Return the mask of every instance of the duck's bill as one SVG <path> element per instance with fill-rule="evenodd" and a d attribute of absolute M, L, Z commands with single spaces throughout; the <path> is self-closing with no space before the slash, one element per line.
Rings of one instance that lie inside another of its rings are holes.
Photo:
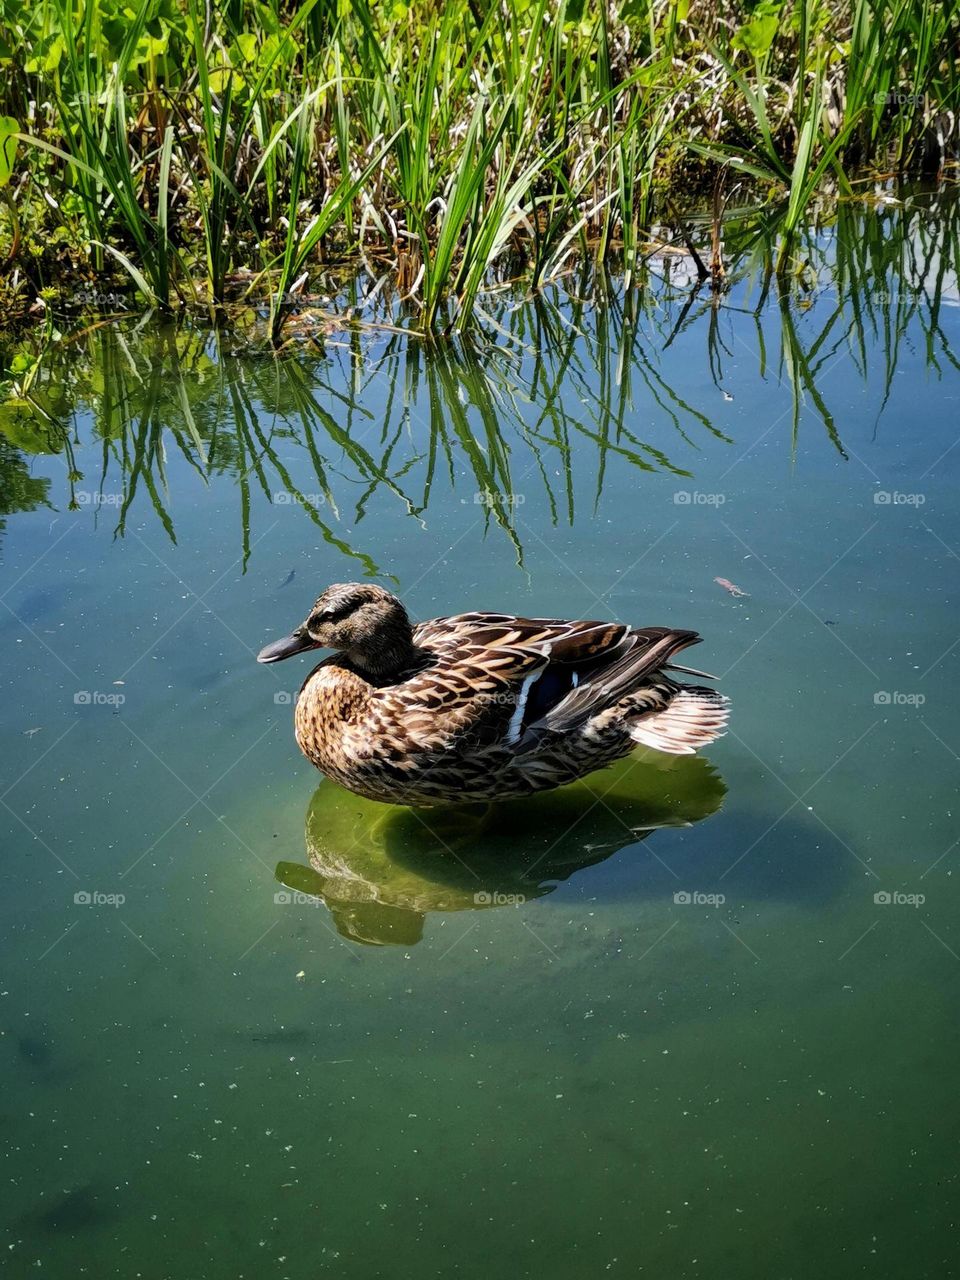
<path fill-rule="evenodd" d="M 264 647 L 257 656 L 257 662 L 262 663 L 271 663 L 291 657 L 303 652 L 321 647 L 314 641 L 304 629 L 299 629 L 288 636 L 273 642 Z"/>

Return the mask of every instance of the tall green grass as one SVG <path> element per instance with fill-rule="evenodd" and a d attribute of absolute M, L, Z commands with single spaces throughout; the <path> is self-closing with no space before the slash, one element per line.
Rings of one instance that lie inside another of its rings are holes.
<path fill-rule="evenodd" d="M 40 0 L 31 7 L 0 0 L 0 114 L 17 121 L 19 149 L 0 222 L 14 246 L 4 268 L 21 292 L 70 287 L 113 270 L 126 275 L 146 302 L 167 311 L 201 302 L 220 309 L 243 294 L 268 304 L 274 338 L 305 293 L 316 265 L 361 257 L 392 273 L 397 296 L 425 334 L 462 330 L 472 325 L 495 278 L 523 275 L 537 288 L 580 259 L 621 264 L 633 278 L 651 225 L 670 221 L 669 209 L 707 195 L 722 167 L 741 173 L 781 227 L 780 270 L 789 268 L 801 224 L 824 189 L 848 195 L 864 172 L 936 171 L 957 162 L 960 101 L 960 7 L 937 0 L 755 0 L 719 11 L 709 0 L 455 0 L 372 7 L 367 0 L 270 0 L 211 7 L 194 0 Z"/>

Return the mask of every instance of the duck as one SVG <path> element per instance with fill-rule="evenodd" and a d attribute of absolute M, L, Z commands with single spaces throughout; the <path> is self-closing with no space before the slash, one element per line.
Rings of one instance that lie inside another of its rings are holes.
<path fill-rule="evenodd" d="M 335 650 L 310 672 L 299 691 L 294 710 L 295 737 L 302 754 L 329 779 L 362 797 L 391 804 L 424 807 L 515 798 L 560 787 L 617 761 L 641 746 L 672 755 L 691 755 L 723 735 L 729 712 L 728 699 L 711 686 L 678 682 L 676 673 L 714 680 L 710 674 L 672 662 L 676 654 L 702 640 L 697 631 L 633 626 L 620 622 L 521 617 L 506 613 L 470 612 L 412 623 L 402 602 L 383 586 L 370 582 L 331 584 L 319 595 L 304 621 L 288 635 L 263 647 L 256 660 L 267 665 L 318 649 Z"/>

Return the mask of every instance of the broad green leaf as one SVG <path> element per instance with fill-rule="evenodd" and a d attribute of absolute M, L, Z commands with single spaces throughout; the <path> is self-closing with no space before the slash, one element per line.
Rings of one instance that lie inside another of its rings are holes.
<path fill-rule="evenodd" d="M 749 52 L 755 59 L 761 59 L 768 53 L 778 28 L 778 16 L 769 14 L 757 16 L 739 28 L 732 40 L 733 47 Z"/>
<path fill-rule="evenodd" d="M 235 47 L 239 55 L 239 62 L 253 63 L 257 56 L 257 36 L 252 33 L 242 33 L 236 37 Z M 236 66 L 237 60 L 231 59 Z"/>

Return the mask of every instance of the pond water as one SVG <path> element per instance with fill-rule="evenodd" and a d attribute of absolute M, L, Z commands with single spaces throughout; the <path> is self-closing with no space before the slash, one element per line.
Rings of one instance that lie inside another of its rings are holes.
<path fill-rule="evenodd" d="M 569 276 L 533 300 L 503 289 L 483 302 L 489 342 L 427 348 L 375 323 L 267 358 L 208 332 L 123 321 L 87 331 L 47 356 L 29 404 L 1 411 L 4 899 L 1 985 L 4 1263 L 12 1274 L 224 1280 L 235 1277 L 530 1276 L 945 1277 L 956 1266 L 958 898 L 957 841 L 960 350 L 956 201 L 921 193 L 902 204 L 850 206 L 806 235 L 803 270 L 779 286 L 745 236 L 729 291 L 716 303 L 691 287 L 685 260 L 654 260 L 639 287 Z M 477 817 L 438 814 L 433 828 L 325 784 L 295 749 L 290 706 L 308 662 L 256 666 L 256 650 L 300 621 L 323 585 L 373 576 L 398 592 L 415 618 L 478 608 L 697 628 L 706 639 L 691 661 L 715 673 L 732 701 L 731 731 L 700 760 L 645 756 L 565 792 Z"/>

